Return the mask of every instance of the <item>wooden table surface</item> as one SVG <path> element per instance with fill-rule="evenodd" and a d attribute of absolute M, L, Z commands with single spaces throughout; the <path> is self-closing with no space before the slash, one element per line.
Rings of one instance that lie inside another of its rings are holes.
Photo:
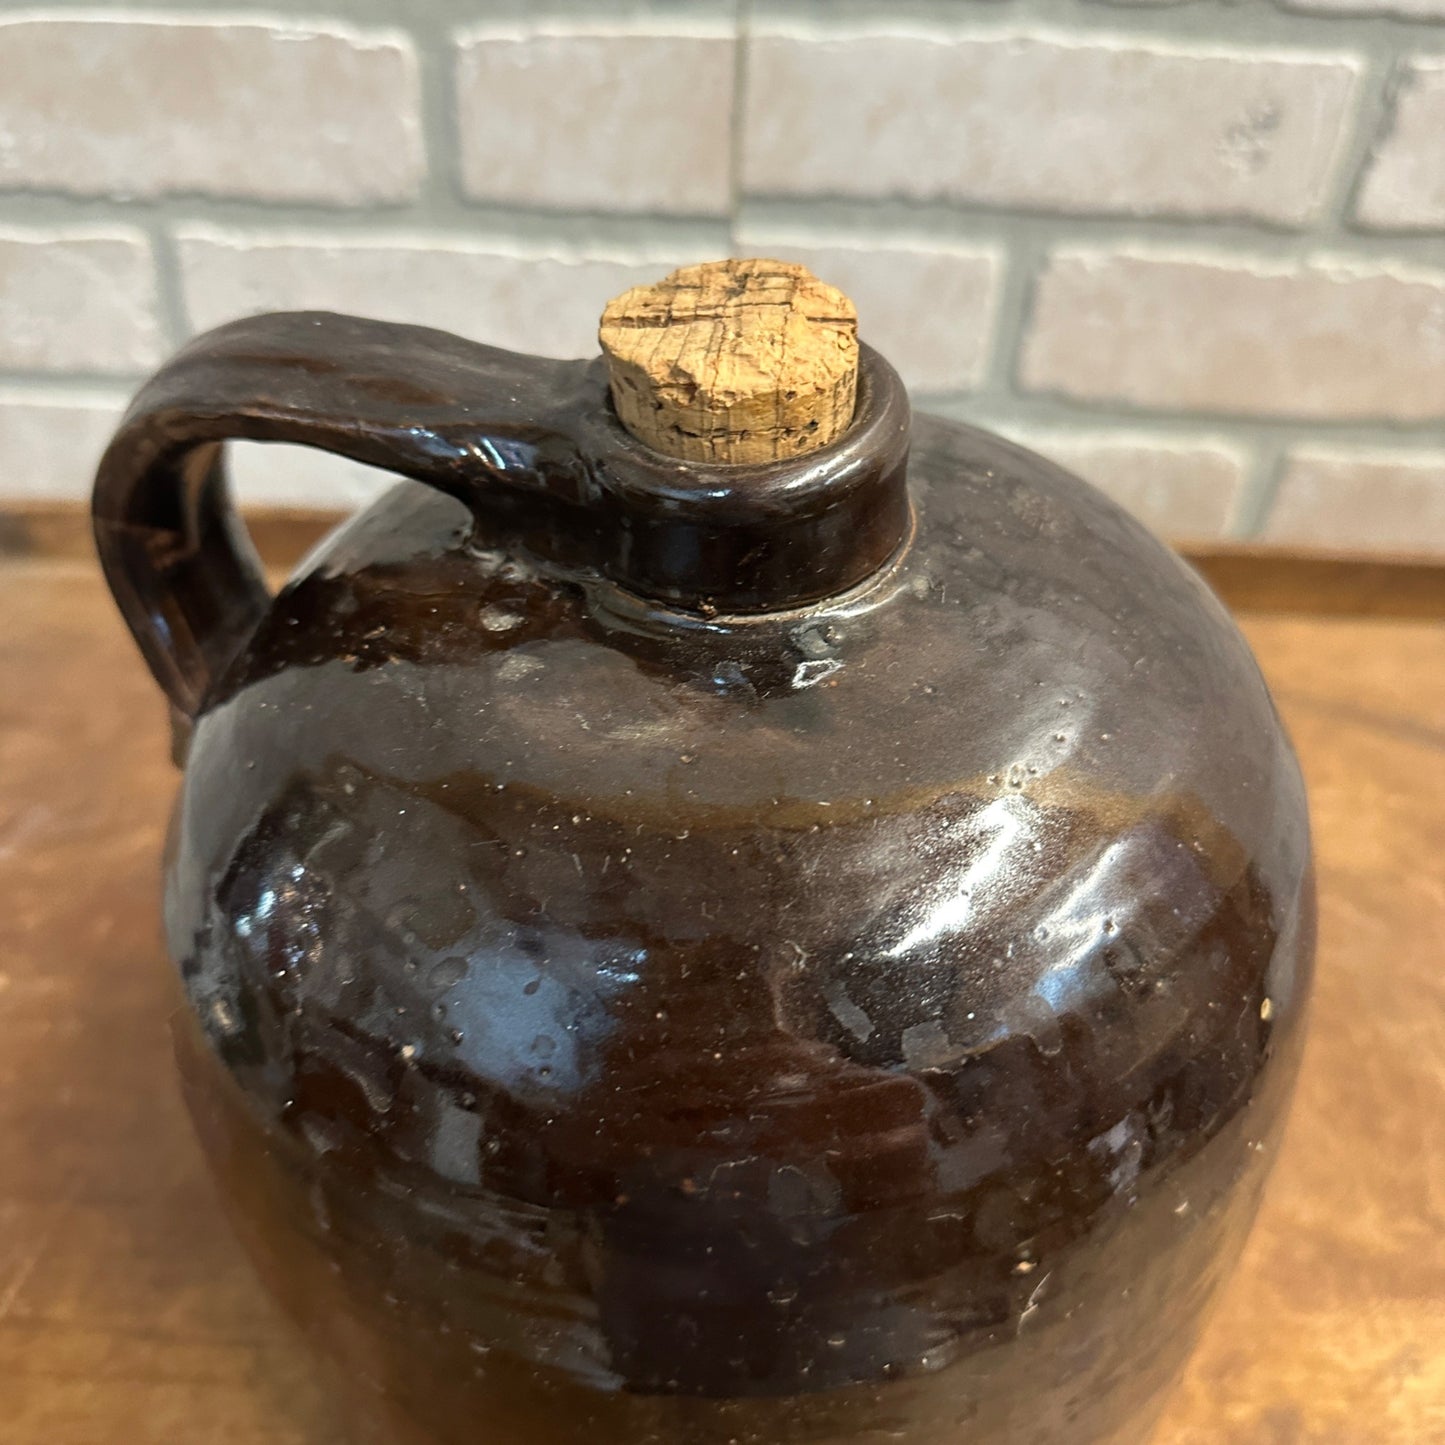
<path fill-rule="evenodd" d="M 89 565 L 0 559 L 0 1443 L 19 1445 L 344 1445 L 308 1368 L 225 1230 L 172 1083 L 157 925 L 157 860 L 174 777 L 166 757 L 161 706 Z M 1322 947 L 1312 1031 L 1293 1121 L 1250 1251 L 1217 1311 L 1155 1445 L 1432 1445 L 1445 1437 L 1445 622 L 1261 616 L 1245 622 L 1302 756 L 1311 789 L 1320 866 Z"/>

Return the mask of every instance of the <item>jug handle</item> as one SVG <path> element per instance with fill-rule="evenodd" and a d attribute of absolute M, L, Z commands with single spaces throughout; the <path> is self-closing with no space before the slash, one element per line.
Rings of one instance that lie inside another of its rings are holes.
<path fill-rule="evenodd" d="M 99 465 L 91 508 L 97 547 L 108 583 L 154 677 L 181 715 L 194 719 L 216 680 L 246 644 L 272 602 L 259 560 L 232 501 L 222 458 L 226 439 L 303 443 L 422 481 L 468 502 L 476 496 L 479 480 L 526 492 L 581 495 L 585 468 L 566 425 L 589 363 L 552 361 L 484 346 L 437 330 L 319 312 L 265 314 L 223 325 L 192 340 L 148 381 L 133 401 Z"/>

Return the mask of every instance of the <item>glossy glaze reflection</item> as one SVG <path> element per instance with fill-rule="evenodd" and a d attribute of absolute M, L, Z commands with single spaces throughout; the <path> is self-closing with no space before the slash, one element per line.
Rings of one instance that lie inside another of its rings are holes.
<path fill-rule="evenodd" d="M 736 1442 L 1092 1442 L 1141 1438 L 1248 1226 L 1294 1079 L 1312 948 L 1313 907 L 1300 777 L 1256 668 L 1230 622 L 1194 576 L 1108 501 L 1039 459 L 956 424 L 913 421 L 908 544 L 854 587 L 820 603 L 747 615 L 668 610 L 519 536 L 516 520 L 406 484 L 332 540 L 279 597 L 198 709 L 167 866 L 167 930 L 189 1004 L 176 1031 L 189 1100 L 240 1231 L 276 1292 L 356 1384 L 357 1426 L 390 1443 Z"/>

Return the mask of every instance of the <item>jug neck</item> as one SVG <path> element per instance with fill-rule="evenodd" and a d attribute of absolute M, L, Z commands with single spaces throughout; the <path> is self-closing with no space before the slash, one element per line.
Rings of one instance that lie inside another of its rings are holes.
<path fill-rule="evenodd" d="M 753 613 L 796 608 L 853 589 L 887 564 L 905 544 L 912 523 L 907 484 L 910 408 L 901 379 L 880 355 L 863 347 L 854 420 L 835 441 L 805 455 L 760 464 L 720 465 L 673 459 L 640 443 L 623 427 L 611 405 L 602 364 L 590 363 L 572 422 L 596 492 L 569 520 L 584 534 L 581 545 L 554 546 L 553 551 L 589 553 L 594 569 L 636 594 L 673 607 L 704 613 Z M 484 511 L 497 494 L 482 491 Z"/>

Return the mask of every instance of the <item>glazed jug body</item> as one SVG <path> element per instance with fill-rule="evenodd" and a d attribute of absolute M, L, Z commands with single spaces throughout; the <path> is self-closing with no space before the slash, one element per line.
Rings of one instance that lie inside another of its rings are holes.
<path fill-rule="evenodd" d="M 1209 1298 L 1240 1250 L 1277 1142 L 1298 1058 L 1314 938 L 1308 838 L 1299 772 L 1256 667 L 1228 617 L 1191 572 L 1100 494 L 1036 457 L 958 424 L 908 416 L 896 379 L 875 357 L 859 429 L 807 465 L 767 472 L 753 495 L 733 469 L 675 468 L 628 450 L 594 369 L 540 370 L 527 419 L 458 457 L 440 488 L 424 452 L 406 482 L 332 538 L 272 601 L 246 580 L 225 635 L 192 625 L 196 661 L 156 671 L 191 721 L 166 873 L 166 933 L 184 997 L 176 1034 L 187 1098 L 239 1233 L 282 1303 L 351 1379 L 358 1416 L 384 1441 L 469 1442 L 1098 1442 L 1141 1438 L 1187 1353 Z M 226 515 L 216 455 L 189 435 L 176 460 L 202 517 Z M 151 656 L 181 656 L 172 627 Z"/>

